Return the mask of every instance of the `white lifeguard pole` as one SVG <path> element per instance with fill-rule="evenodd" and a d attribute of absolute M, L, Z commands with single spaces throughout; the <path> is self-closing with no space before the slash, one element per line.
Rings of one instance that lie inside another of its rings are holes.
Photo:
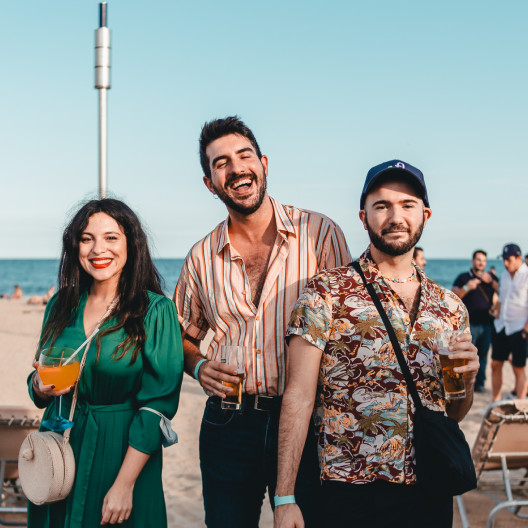
<path fill-rule="evenodd" d="M 107 2 L 101 2 L 99 6 L 100 10 L 100 19 L 99 28 L 95 30 L 95 87 L 99 92 L 99 198 L 105 198 L 107 195 L 107 92 L 110 87 L 110 31 L 107 25 Z"/>

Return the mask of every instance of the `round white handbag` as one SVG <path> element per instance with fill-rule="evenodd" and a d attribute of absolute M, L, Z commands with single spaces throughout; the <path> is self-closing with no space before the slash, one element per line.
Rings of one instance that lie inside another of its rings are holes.
<path fill-rule="evenodd" d="M 48 430 L 47 432 L 31 432 L 22 443 L 19 453 L 18 467 L 21 484 L 25 494 L 32 503 L 38 505 L 59 501 L 67 497 L 73 485 L 75 474 L 75 461 L 73 451 L 69 443 L 68 438 Z"/>
<path fill-rule="evenodd" d="M 69 440 L 71 429 L 66 429 L 63 435 L 50 431 L 30 433 L 23 442 L 19 450 L 18 469 L 22 488 L 28 500 L 37 505 L 55 502 L 65 499 L 72 489 L 75 476 L 75 459 Z M 87 353 L 93 338 L 97 333 L 102 323 L 110 314 L 118 301 L 114 299 L 105 314 L 99 321 L 92 333 L 77 350 L 76 354 L 85 347 L 74 392 L 70 411 L 69 420 L 72 421 L 77 400 L 80 377 L 86 361 Z"/>

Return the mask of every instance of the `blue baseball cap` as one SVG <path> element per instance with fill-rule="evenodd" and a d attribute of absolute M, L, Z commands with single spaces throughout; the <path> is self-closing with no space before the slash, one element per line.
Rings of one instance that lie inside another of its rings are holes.
<path fill-rule="evenodd" d="M 502 258 L 504 259 L 508 258 L 512 256 L 521 256 L 521 251 L 519 246 L 515 244 L 511 243 L 513 244 L 508 244 L 504 246 L 502 253 Z"/>
<path fill-rule="evenodd" d="M 360 209 L 363 209 L 366 197 L 379 181 L 383 177 L 393 176 L 400 179 L 408 180 L 419 192 L 425 206 L 429 208 L 429 202 L 423 174 L 420 170 L 411 165 L 400 160 L 391 160 L 376 166 L 370 169 L 367 174 L 360 201 Z"/>

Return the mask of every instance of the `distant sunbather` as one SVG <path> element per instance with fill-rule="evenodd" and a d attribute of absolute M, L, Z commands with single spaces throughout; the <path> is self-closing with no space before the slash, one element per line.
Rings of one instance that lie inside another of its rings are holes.
<path fill-rule="evenodd" d="M 14 290 L 10 297 L 10 299 L 19 299 L 22 297 L 23 293 L 23 292 L 19 285 L 14 285 Z"/>
<path fill-rule="evenodd" d="M 47 303 L 53 294 L 55 290 L 55 286 L 53 286 L 42 296 L 40 296 L 36 295 L 29 298 L 27 302 L 28 304 L 43 305 L 47 304 Z"/>

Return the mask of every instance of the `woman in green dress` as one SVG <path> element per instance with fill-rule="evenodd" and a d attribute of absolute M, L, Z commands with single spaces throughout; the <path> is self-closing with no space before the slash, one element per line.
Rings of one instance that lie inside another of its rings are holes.
<path fill-rule="evenodd" d="M 173 302 L 163 295 L 158 274 L 150 256 L 146 236 L 135 213 L 122 202 L 113 199 L 91 200 L 79 210 L 65 230 L 59 272 L 59 291 L 47 304 L 38 351 L 48 346 L 65 346 L 76 349 L 85 341 L 109 308 L 113 306 L 87 352 L 86 364 L 81 374 L 70 440 L 76 459 L 76 475 L 73 489 L 65 500 L 42 506 L 28 505 L 28 528 L 89 528 L 109 524 L 138 528 L 162 528 L 167 526 L 161 476 L 162 464 L 160 418 L 156 411 L 171 420 L 177 409 L 183 373 L 183 353 L 177 316 Z M 68 417 L 73 389 L 54 393 L 52 385 L 44 385 L 35 369 L 28 378 L 29 394 L 38 407 L 45 408 L 44 419 L 55 415 L 53 396 L 64 394 L 62 415 Z"/>

